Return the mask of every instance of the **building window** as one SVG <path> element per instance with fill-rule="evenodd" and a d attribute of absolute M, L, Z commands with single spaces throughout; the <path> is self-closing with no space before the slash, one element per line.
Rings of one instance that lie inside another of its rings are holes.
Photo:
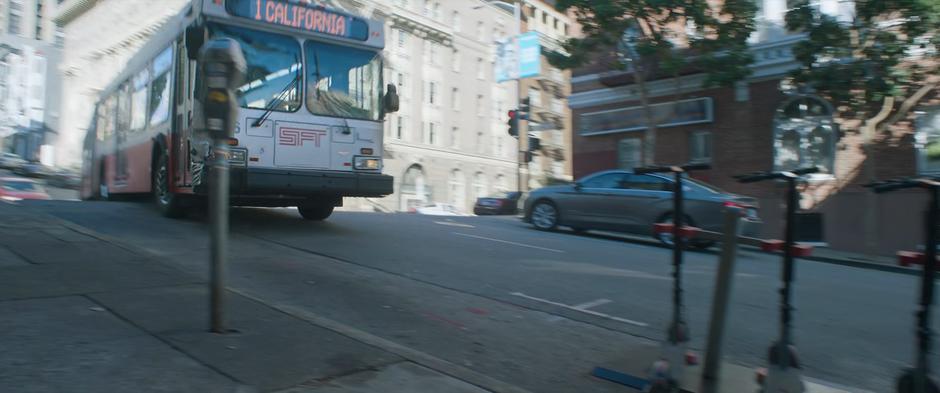
<path fill-rule="evenodd" d="M 455 88 L 452 88 L 452 109 L 457 110 L 459 110 L 460 104 L 460 99 L 459 90 L 457 87 L 453 87 Z"/>
<path fill-rule="evenodd" d="M 483 42 L 486 42 L 485 35 L 485 27 L 483 22 L 479 21 L 478 23 L 477 21 L 477 39 Z"/>
<path fill-rule="evenodd" d="M 485 77 L 485 72 L 484 63 L 482 58 L 478 58 L 477 61 L 477 78 L 480 79 L 484 79 Z"/>
<path fill-rule="evenodd" d="M 399 95 L 403 95 L 405 84 L 405 76 L 403 73 L 399 72 L 398 74 L 397 72 L 397 81 L 398 93 Z"/>
<path fill-rule="evenodd" d="M 533 107 L 541 107 L 541 95 L 539 90 L 529 86 L 528 93 L 528 97 L 530 101 L 530 105 Z"/>
<path fill-rule="evenodd" d="M 14 35 L 19 35 L 21 31 L 21 22 L 22 4 L 20 0 L 11 0 L 9 4 L 8 20 L 7 33 Z"/>
<path fill-rule="evenodd" d="M 482 153 L 483 147 L 483 133 L 482 131 L 478 131 L 476 135 L 475 144 L 475 151 L 478 153 Z"/>
<path fill-rule="evenodd" d="M 690 161 L 697 163 L 710 163 L 712 158 L 712 136 L 710 132 L 706 131 L 701 131 L 697 132 L 693 132 L 690 136 Z"/>
<path fill-rule="evenodd" d="M 479 116 L 483 116 L 484 114 L 484 102 L 483 95 L 478 93 L 476 101 L 476 105 L 477 115 Z"/>
<path fill-rule="evenodd" d="M 452 52 L 452 70 L 456 72 L 460 72 L 460 57 L 459 52 L 455 47 Z"/>
<path fill-rule="evenodd" d="M 438 44 L 431 42 L 430 41 L 429 46 L 430 63 L 435 66 L 441 65 L 440 56 L 440 52 Z"/>
<path fill-rule="evenodd" d="M 455 126 L 451 128 L 450 142 L 452 148 L 458 148 L 459 146 L 459 127 Z"/>
<path fill-rule="evenodd" d="M 395 138 L 399 140 L 403 138 L 403 135 L 406 121 L 406 117 L 402 116 L 398 116 L 397 119 L 396 129 L 395 134 Z"/>
<path fill-rule="evenodd" d="M 813 166 L 819 167 L 821 173 L 833 174 L 836 132 L 832 117 L 831 107 L 824 100 L 811 96 L 798 96 L 787 102 L 778 109 L 774 122 L 774 164 L 775 170 L 788 170 L 802 167 Z"/>
<path fill-rule="evenodd" d="M 916 122 L 916 127 L 915 144 L 918 154 L 918 173 L 925 175 L 935 175 L 940 174 L 940 107 L 934 107 L 922 115 L 917 117 Z"/>
<path fill-rule="evenodd" d="M 450 195 L 450 203 L 462 211 L 465 207 L 466 194 L 465 181 L 462 172 L 458 169 L 454 169 L 451 173 L 449 181 Z"/>
<path fill-rule="evenodd" d="M 461 23 L 460 18 L 458 11 L 453 11 L 452 16 L 452 25 L 453 29 L 456 33 L 461 31 L 461 26 L 460 28 Z"/>
<path fill-rule="evenodd" d="M 428 81 L 427 103 L 433 105 L 436 103 L 436 99 L 437 83 L 432 81 L 430 81 L 429 83 Z"/>
<path fill-rule="evenodd" d="M 398 38 L 397 40 L 399 49 L 405 49 L 407 43 L 408 37 L 408 32 L 403 30 L 397 30 L 398 32 Z"/>
<path fill-rule="evenodd" d="M 628 139 L 623 139 L 618 142 L 617 159 L 618 157 L 618 168 L 630 170 L 641 165 L 641 156 L 642 140 L 639 138 L 626 138 Z"/>
<path fill-rule="evenodd" d="M 473 181 L 473 186 L 474 194 L 476 198 L 482 198 L 488 196 L 488 187 L 485 175 L 481 172 L 477 172 L 474 176 Z"/>
<path fill-rule="evenodd" d="M 424 2 L 423 11 L 423 15 L 427 17 L 431 17 L 432 15 L 432 5 L 430 0 L 425 0 Z"/>
<path fill-rule="evenodd" d="M 433 122 L 429 122 L 428 142 L 429 144 L 434 145 L 438 144 L 439 140 L 438 138 L 437 131 L 439 128 L 437 124 Z"/>

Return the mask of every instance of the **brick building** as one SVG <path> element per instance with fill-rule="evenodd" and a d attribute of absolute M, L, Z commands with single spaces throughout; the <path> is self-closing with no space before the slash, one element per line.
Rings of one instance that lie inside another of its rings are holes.
<path fill-rule="evenodd" d="M 660 121 L 656 137 L 655 160 L 658 164 L 682 163 L 691 161 L 710 162 L 713 169 L 694 175 L 728 191 L 756 197 L 761 202 L 760 216 L 765 220 L 764 237 L 781 236 L 784 186 L 770 182 L 741 185 L 730 176 L 747 172 L 785 169 L 812 164 L 824 167 L 824 173 L 811 176 L 802 188 L 800 226 L 803 240 L 823 243 L 834 249 L 888 255 L 899 249 L 912 249 L 921 244 L 925 195 L 917 190 L 877 196 L 860 186 L 872 178 L 883 179 L 933 172 L 940 168 L 927 150 L 940 135 L 940 110 L 930 105 L 937 102 L 936 90 L 930 101 L 884 133 L 877 135 L 873 154 L 866 158 L 858 122 L 831 117 L 829 104 L 812 96 L 780 88 L 788 72 L 797 66 L 790 49 L 804 37 L 766 26 L 772 19 L 765 12 L 781 7 L 768 7 L 779 0 L 764 0 L 763 15 L 759 15 L 759 28 L 751 47 L 755 60 L 751 77 L 732 88 L 702 89 L 704 75 L 693 72 L 679 77 L 655 79 L 647 83 L 651 104 Z M 645 120 L 630 70 L 612 72 L 603 60 L 573 71 L 570 104 L 573 111 L 573 174 L 576 179 L 600 170 L 641 166 Z"/>

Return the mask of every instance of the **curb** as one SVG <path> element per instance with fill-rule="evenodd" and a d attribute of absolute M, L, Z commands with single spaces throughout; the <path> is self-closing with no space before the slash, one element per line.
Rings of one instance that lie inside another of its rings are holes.
<path fill-rule="evenodd" d="M 920 270 L 916 268 L 906 267 L 876 262 L 832 257 L 812 255 L 808 257 L 802 257 L 796 258 L 802 260 L 879 271 L 916 276 L 920 276 Z M 582 236 L 622 241 L 637 244 L 665 249 L 670 249 L 664 246 L 657 240 L 617 233 L 601 231 L 592 231 Z M 775 255 L 763 251 L 758 248 L 744 245 L 739 249 L 762 254 Z M 719 252 L 710 249 L 708 250 L 697 250 L 691 251 L 700 254 L 719 255 Z"/>

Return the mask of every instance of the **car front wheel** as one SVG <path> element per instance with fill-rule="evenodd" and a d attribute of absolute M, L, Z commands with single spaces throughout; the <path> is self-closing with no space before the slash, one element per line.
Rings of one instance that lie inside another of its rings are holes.
<path fill-rule="evenodd" d="M 540 230 L 547 231 L 553 230 L 557 227 L 559 214 L 557 208 L 552 202 L 546 201 L 539 201 L 533 206 L 531 216 L 531 221 L 534 227 Z"/>

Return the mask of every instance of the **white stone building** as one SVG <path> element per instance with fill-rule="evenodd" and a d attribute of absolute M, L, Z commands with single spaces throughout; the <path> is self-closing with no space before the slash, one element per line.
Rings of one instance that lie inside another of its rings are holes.
<path fill-rule="evenodd" d="M 59 119 L 60 85 L 58 75 L 55 71 L 60 55 L 55 39 L 55 29 L 51 17 L 56 4 L 55 0 L 0 0 L 0 136 L 3 140 L 3 151 L 12 151 L 28 159 L 45 159 L 44 163 L 51 164 L 54 158 L 51 152 L 44 157 L 39 156 L 40 147 L 55 138 Z"/>

